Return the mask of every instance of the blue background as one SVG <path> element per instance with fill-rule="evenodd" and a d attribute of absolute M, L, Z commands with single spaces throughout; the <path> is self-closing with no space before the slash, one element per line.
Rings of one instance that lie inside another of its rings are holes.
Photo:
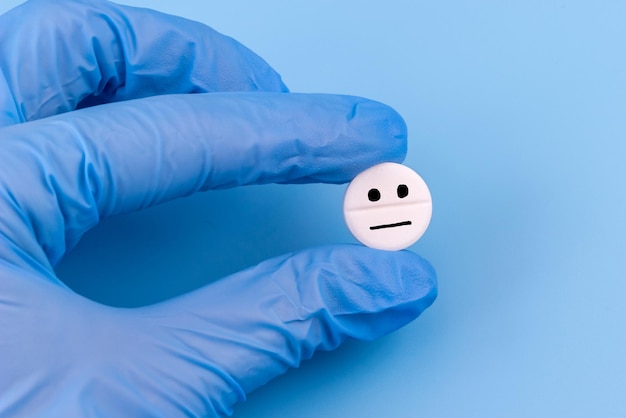
<path fill-rule="evenodd" d="M 345 93 L 369 97 L 390 104 L 404 116 L 409 128 L 410 149 L 406 163 L 417 170 L 430 186 L 434 201 L 433 221 L 427 234 L 412 249 L 429 259 L 438 270 L 441 294 L 431 309 L 407 327 L 374 343 L 350 342 L 334 353 L 323 353 L 256 392 L 235 409 L 235 417 L 626 417 L 626 187 L 626 1 L 402 1 L 240 1 L 218 2 L 135 0 L 125 2 L 200 20 L 243 42 L 273 64 L 293 91 Z M 309 185 L 252 187 L 203 194 L 138 213 L 112 218 L 90 232 L 58 268 L 58 274 L 79 292 L 104 303 L 127 307 L 151 303 L 195 288 L 274 255 L 319 244 L 353 242 L 342 221 L 341 202 L 344 186 Z M 0 12 L 20 2 L 4 0 Z"/>

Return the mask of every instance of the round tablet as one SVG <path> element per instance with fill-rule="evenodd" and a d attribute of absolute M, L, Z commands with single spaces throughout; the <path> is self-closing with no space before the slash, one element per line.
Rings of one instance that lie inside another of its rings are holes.
<path fill-rule="evenodd" d="M 432 209 L 431 195 L 426 184 L 418 174 L 406 166 L 395 163 L 383 163 L 365 170 L 355 177 L 346 190 L 343 207 L 346 224 L 355 238 L 368 247 L 392 251 L 404 249 L 416 242 L 425 232 L 431 219 Z"/>

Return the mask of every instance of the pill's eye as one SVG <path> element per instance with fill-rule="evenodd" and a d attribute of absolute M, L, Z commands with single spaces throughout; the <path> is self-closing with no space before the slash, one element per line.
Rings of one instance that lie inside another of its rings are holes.
<path fill-rule="evenodd" d="M 400 184 L 397 188 L 397 194 L 399 198 L 405 198 L 409 193 L 408 187 L 404 184 Z"/>
<path fill-rule="evenodd" d="M 380 200 L 381 196 L 379 189 L 373 188 L 369 190 L 368 195 L 368 199 L 373 202 Z"/>

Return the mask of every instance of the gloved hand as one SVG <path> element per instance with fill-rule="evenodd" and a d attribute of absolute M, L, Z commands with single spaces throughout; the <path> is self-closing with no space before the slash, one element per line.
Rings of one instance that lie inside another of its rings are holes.
<path fill-rule="evenodd" d="M 347 182 L 363 169 L 383 161 L 402 161 L 406 151 L 406 128 L 400 116 L 384 105 L 361 98 L 340 96 L 289 94 L 276 73 L 263 60 L 238 43 L 201 24 L 147 10 L 124 7 L 101 1 L 57 1 L 33 0 L 0 17 L 0 346 L 0 417 L 143 417 L 210 416 L 230 414 L 234 403 L 245 399 L 246 394 L 321 350 L 332 350 L 348 337 L 370 340 L 390 332 L 414 319 L 433 302 L 436 294 L 435 273 L 426 261 L 409 251 L 391 252 L 373 250 L 357 245 L 339 245 L 308 250 L 272 259 L 186 295 L 156 305 L 133 309 L 106 307 L 75 294 L 56 277 L 53 268 L 89 228 L 109 216 L 146 207 L 203 190 L 264 183 Z"/>

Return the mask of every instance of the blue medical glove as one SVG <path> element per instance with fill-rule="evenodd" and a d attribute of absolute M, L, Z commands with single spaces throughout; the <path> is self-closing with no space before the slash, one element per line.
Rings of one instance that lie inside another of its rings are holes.
<path fill-rule="evenodd" d="M 147 307 L 127 309 L 104 306 L 75 294 L 56 277 L 53 268 L 89 228 L 108 216 L 136 210 L 203 190 L 264 183 L 347 182 L 360 171 L 381 161 L 401 161 L 405 155 L 406 131 L 401 116 L 382 104 L 355 97 L 289 94 L 277 74 L 260 58 L 235 41 L 200 24 L 150 11 L 120 6 L 101 1 L 32 1 L 0 17 L 0 364 L 0 417 L 140 417 L 212 416 L 232 413 L 232 405 L 251 391 L 321 350 L 332 350 L 347 338 L 370 340 L 390 332 L 412 320 L 433 302 L 436 294 L 435 273 L 426 261 L 409 251 L 385 252 L 354 245 L 341 245 L 312 249 L 275 258 L 175 299 Z"/>

